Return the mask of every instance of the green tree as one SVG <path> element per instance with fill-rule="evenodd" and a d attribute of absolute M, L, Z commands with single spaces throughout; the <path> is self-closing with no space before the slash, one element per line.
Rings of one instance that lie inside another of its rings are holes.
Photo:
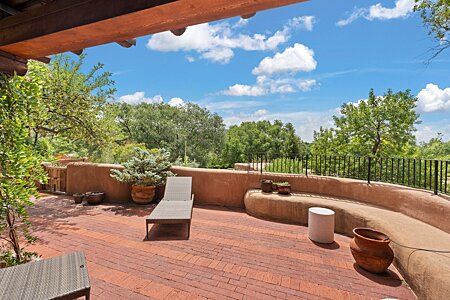
<path fill-rule="evenodd" d="M 35 238 L 29 234 L 29 225 L 27 208 L 32 205 L 31 196 L 37 196 L 35 181 L 41 181 L 45 179 L 40 163 L 32 148 L 27 141 L 29 134 L 29 128 L 33 127 L 34 116 L 39 104 L 39 97 L 42 92 L 42 83 L 31 74 L 26 77 L 0 78 L 0 85 L 0 238 L 7 242 L 8 249 L 1 257 L 9 265 L 20 264 L 28 261 L 33 253 L 25 252 L 21 242 L 22 238 L 31 243 Z M 15 253 L 10 255 L 10 248 Z"/>
<path fill-rule="evenodd" d="M 415 11 L 419 11 L 422 18 L 424 24 L 428 29 L 428 35 L 437 41 L 437 45 L 431 49 L 432 53 L 431 60 L 437 56 L 442 52 L 450 47 L 450 38 L 449 34 L 450 28 L 450 0 L 415 0 L 416 3 L 414 9 Z"/>
<path fill-rule="evenodd" d="M 428 142 L 423 142 L 419 144 L 418 150 L 416 156 L 420 158 L 439 159 L 446 160 L 450 160 L 450 141 L 444 142 L 443 139 L 443 135 L 439 132 L 436 137 L 431 138 Z"/>
<path fill-rule="evenodd" d="M 275 120 L 272 124 L 270 121 L 244 122 L 239 125 L 231 126 L 227 132 L 225 140 L 225 147 L 223 155 L 225 161 L 230 165 L 237 162 L 244 162 L 248 161 L 250 155 L 261 153 L 271 158 L 284 157 L 288 157 L 293 158 L 306 152 L 306 146 L 295 133 L 294 126 L 290 123 L 283 124 L 280 120 Z"/>
<path fill-rule="evenodd" d="M 419 116 L 415 111 L 417 99 L 411 95 L 409 91 L 394 93 L 390 90 L 382 96 L 376 96 L 371 89 L 368 99 L 357 103 L 347 103 L 342 105 L 340 112 L 340 116 L 333 116 L 335 125 L 335 129 L 331 130 L 323 130 L 315 133 L 315 139 L 312 148 L 320 153 L 325 152 L 329 153 L 328 147 L 333 146 L 337 153 L 364 156 L 372 155 L 377 157 L 386 156 L 401 155 L 405 149 L 405 145 L 412 144 L 416 141 L 413 134 L 416 130 L 414 125 L 419 123 L 418 120 Z"/>
<path fill-rule="evenodd" d="M 332 127 L 331 129 L 320 127 L 319 131 L 314 131 L 314 141 L 311 147 L 311 153 L 318 155 L 338 155 L 341 151 L 336 138 L 335 131 Z"/>
<path fill-rule="evenodd" d="M 85 56 L 81 55 L 77 60 L 72 60 L 68 55 L 56 55 L 48 66 L 38 62 L 30 62 L 28 77 L 40 82 L 43 87 L 38 99 L 39 103 L 37 107 L 33 127 L 31 128 L 34 146 L 38 147 L 40 141 L 45 140 L 55 141 L 56 150 L 59 142 L 54 139 L 68 140 L 73 144 L 75 149 L 86 148 L 91 152 L 97 150 L 107 143 L 109 138 L 117 136 L 117 128 L 111 126 L 115 124 L 109 120 L 114 117 L 108 113 L 106 102 L 116 90 L 111 86 L 115 83 L 110 79 L 111 73 L 101 71 L 103 64 L 96 64 L 87 74 L 81 71 Z"/>
<path fill-rule="evenodd" d="M 119 111 L 117 119 L 130 142 L 143 143 L 148 149 L 157 148 L 163 148 L 168 150 L 171 154 L 172 161 L 186 156 L 196 161 L 203 166 L 207 166 L 213 156 L 217 156 L 221 151 L 225 130 L 222 118 L 216 114 L 212 114 L 206 109 L 192 103 L 188 103 L 180 107 L 173 107 L 166 104 L 149 104 L 143 103 L 138 105 L 118 104 Z"/>

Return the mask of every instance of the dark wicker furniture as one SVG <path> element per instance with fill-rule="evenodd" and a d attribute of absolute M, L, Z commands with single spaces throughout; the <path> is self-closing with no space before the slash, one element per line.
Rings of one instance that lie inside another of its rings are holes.
<path fill-rule="evenodd" d="M 87 299 L 90 299 L 90 285 L 84 252 L 75 252 L 60 256 L 3 269 L 0 269 L 0 299 L 16 300 L 71 299 L 75 299 L 83 296 Z"/>

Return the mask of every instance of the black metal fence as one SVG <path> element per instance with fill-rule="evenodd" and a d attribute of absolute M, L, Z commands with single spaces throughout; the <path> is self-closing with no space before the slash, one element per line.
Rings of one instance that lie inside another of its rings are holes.
<path fill-rule="evenodd" d="M 249 166 L 249 170 L 257 171 L 262 173 L 267 172 L 312 175 L 318 175 L 351 178 L 365 180 L 369 183 L 373 181 L 393 183 L 432 191 L 436 194 L 441 193 L 446 194 L 450 194 L 450 161 L 423 159 L 401 158 L 384 158 L 351 156 L 317 155 L 311 154 L 292 158 L 278 157 L 272 157 L 265 154 L 259 153 L 250 155 Z"/>

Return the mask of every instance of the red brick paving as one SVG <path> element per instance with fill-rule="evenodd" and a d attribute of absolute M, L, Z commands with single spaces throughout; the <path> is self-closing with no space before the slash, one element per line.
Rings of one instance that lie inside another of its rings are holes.
<path fill-rule="evenodd" d="M 307 227 L 282 224 L 256 219 L 242 211 L 210 207 L 194 207 L 190 240 L 185 239 L 186 229 L 184 225 L 155 226 L 151 231 L 151 241 L 145 241 L 145 218 L 154 206 L 120 205 L 107 204 L 98 206 L 75 205 L 70 197 L 52 196 L 37 200 L 35 207 L 31 209 L 31 218 L 38 241 L 32 248 L 46 258 L 74 251 L 85 251 L 91 282 L 93 299 L 293 299 L 381 299 L 386 298 L 415 299 L 414 295 L 405 285 L 394 266 L 385 275 L 372 275 L 354 266 L 349 247 L 350 237 L 335 235 L 336 243 L 330 246 L 315 245 L 307 237 Z"/>

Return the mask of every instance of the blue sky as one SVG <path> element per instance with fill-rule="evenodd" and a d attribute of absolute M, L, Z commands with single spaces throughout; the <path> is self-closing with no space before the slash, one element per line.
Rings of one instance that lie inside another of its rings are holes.
<path fill-rule="evenodd" d="M 294 124 L 300 137 L 311 142 L 313 132 L 321 126 L 328 127 L 333 125 L 331 117 L 343 102 L 354 102 L 366 98 L 371 87 L 379 95 L 390 88 L 394 91 L 410 89 L 419 99 L 418 111 L 422 120 L 416 135 L 419 141 L 431 138 L 438 132 L 443 132 L 446 140 L 450 139 L 450 50 L 442 54 L 428 66 L 423 63 L 431 54 L 427 51 L 436 43 L 429 38 L 418 14 L 411 11 L 414 0 L 348 1 L 311 0 L 286 7 L 260 12 L 246 22 L 236 18 L 191 27 L 179 38 L 169 32 L 138 38 L 136 47 L 125 49 L 113 43 L 87 49 L 86 68 L 97 62 L 105 63 L 105 69 L 113 73 L 117 91 L 116 100 L 130 103 L 163 101 L 175 105 L 181 105 L 185 102 L 194 102 L 222 116 L 227 125 L 237 124 L 243 121 L 280 119 Z"/>

